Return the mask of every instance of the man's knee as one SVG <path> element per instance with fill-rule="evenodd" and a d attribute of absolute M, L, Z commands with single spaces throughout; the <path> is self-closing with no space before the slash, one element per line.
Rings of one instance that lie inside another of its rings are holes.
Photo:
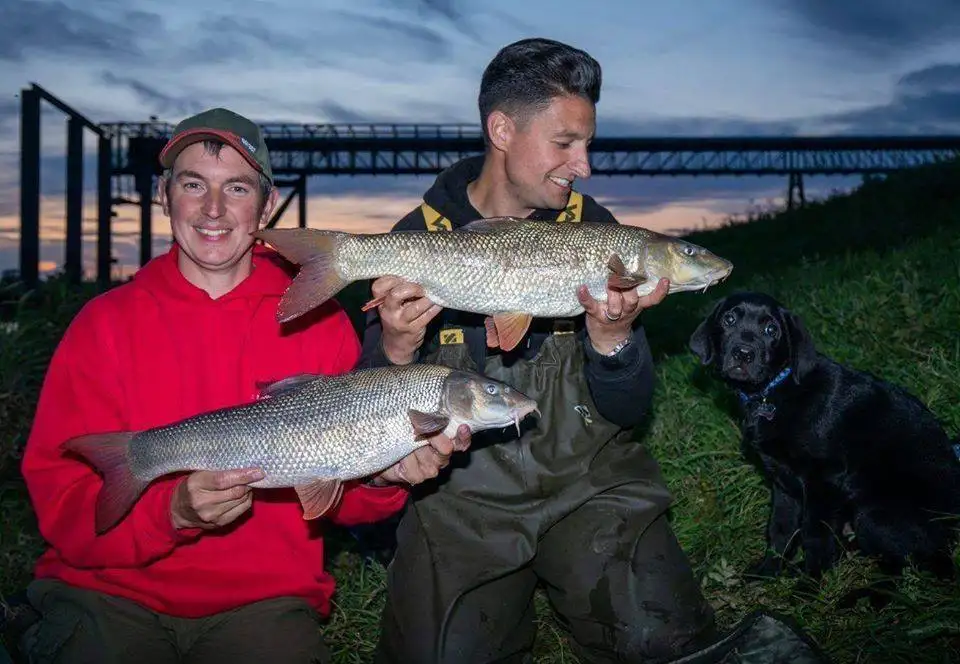
<path fill-rule="evenodd" d="M 593 544 L 572 548 L 561 545 L 544 552 L 539 568 L 546 578 L 552 603 L 565 620 L 585 662 L 619 661 L 617 657 L 647 661 L 669 660 L 696 649 L 714 638 L 713 612 L 703 595 L 696 578 L 663 513 L 647 522 L 628 511 L 607 522 L 596 521 L 591 530 L 584 529 Z"/>
<path fill-rule="evenodd" d="M 326 664 L 332 660 L 322 637 L 320 617 L 311 606 L 301 599 L 285 597 L 261 601 L 205 620 L 206 624 L 188 651 L 187 662 L 200 664 L 211 661 L 230 661 L 243 663 L 270 662 L 277 664 Z"/>
<path fill-rule="evenodd" d="M 21 635 L 18 647 L 19 652 L 32 664 L 40 664 L 53 661 L 69 664 L 102 663 L 106 664 L 134 661 L 144 664 L 177 662 L 176 647 L 165 631 L 156 623 L 151 612 L 131 601 L 76 587 L 54 580 L 38 580 L 30 584 L 27 594 L 31 604 L 41 617 Z"/>

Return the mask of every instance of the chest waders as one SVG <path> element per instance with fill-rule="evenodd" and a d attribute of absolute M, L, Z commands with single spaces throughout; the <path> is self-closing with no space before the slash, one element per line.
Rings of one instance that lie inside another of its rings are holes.
<path fill-rule="evenodd" d="M 388 590 L 378 661 L 411 664 L 524 662 L 535 637 L 533 598 L 538 582 L 543 582 L 555 609 L 574 637 L 583 662 L 620 661 L 614 653 L 656 655 L 660 647 L 680 647 L 711 630 L 712 616 L 686 561 L 665 521 L 670 498 L 656 463 L 627 431 L 599 416 L 584 375 L 584 353 L 577 335 L 557 322 L 530 360 L 511 361 L 498 354 L 480 360 L 476 350 L 483 326 L 456 324 L 470 317 L 451 311 L 435 349 L 426 353 L 421 360 L 476 371 L 514 386 L 538 401 L 542 417 L 526 420 L 519 440 L 508 434 L 489 444 L 478 434 L 469 452 L 455 457 L 436 482 L 418 486 L 397 530 L 397 549 L 388 571 Z M 445 219 L 425 209 L 427 228 L 446 231 Z"/>

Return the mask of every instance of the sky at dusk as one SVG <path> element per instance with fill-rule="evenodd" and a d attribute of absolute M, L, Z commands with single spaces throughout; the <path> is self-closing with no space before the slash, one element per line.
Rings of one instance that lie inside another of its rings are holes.
<path fill-rule="evenodd" d="M 222 105 L 262 122 L 479 122 L 475 99 L 482 70 L 501 46 L 524 37 L 544 35 L 588 50 L 602 64 L 604 84 L 598 109 L 598 136 L 690 136 L 959 133 L 960 119 L 960 4 L 955 0 L 844 2 L 837 0 L 675 0 L 669 3 L 621 1 L 389 0 L 256 0 L 213 3 L 179 0 L 8 0 L 0 3 L 0 270 L 18 267 L 19 217 L 19 91 L 35 82 L 96 122 L 147 120 L 151 115 L 171 123 L 204 108 Z M 786 178 L 637 178 L 596 176 L 578 187 L 611 207 L 621 220 L 671 232 L 720 221 L 779 201 L 786 192 Z M 383 229 L 416 205 L 433 177 L 314 177 L 309 181 L 309 225 L 369 232 Z M 42 267 L 49 270 L 63 260 L 65 117 L 45 105 L 42 129 Z M 129 271 L 136 267 L 138 235 L 135 207 L 118 207 L 114 252 Z M 84 261 L 94 262 L 95 195 L 94 134 L 87 133 Z M 807 196 L 856 184 L 857 178 L 807 178 Z M 169 243 L 167 220 L 154 208 L 155 252 Z M 296 205 L 292 205 L 280 225 L 296 224 Z"/>

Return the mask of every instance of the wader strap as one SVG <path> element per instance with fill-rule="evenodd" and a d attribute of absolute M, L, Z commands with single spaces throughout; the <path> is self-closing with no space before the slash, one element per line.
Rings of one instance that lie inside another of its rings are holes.
<path fill-rule="evenodd" d="M 560 222 L 580 222 L 582 217 L 583 199 L 582 194 L 575 191 L 571 191 L 567 205 L 560 213 L 556 220 Z"/>

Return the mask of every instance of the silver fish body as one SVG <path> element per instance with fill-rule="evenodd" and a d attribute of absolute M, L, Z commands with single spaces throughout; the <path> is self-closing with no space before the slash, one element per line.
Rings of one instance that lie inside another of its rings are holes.
<path fill-rule="evenodd" d="M 250 485 L 256 487 L 289 487 L 321 478 L 348 480 L 375 474 L 427 442 L 415 432 L 408 410 L 449 415 L 451 421 L 443 428 L 452 435 L 461 422 L 473 427 L 481 424 L 471 412 L 453 411 L 444 403 L 445 384 L 455 372 L 447 367 L 420 364 L 411 366 L 378 368 L 335 376 L 309 377 L 292 389 L 239 408 L 223 409 L 191 418 L 179 423 L 137 434 L 131 442 L 130 451 L 133 475 L 148 481 L 179 470 L 222 470 L 251 467 L 260 468 L 267 477 Z M 505 408 L 492 424 L 506 427 L 514 423 L 513 411 Z M 510 393 L 509 386 L 497 387 Z"/>
<path fill-rule="evenodd" d="M 261 469 L 266 477 L 250 485 L 264 488 L 297 487 L 308 519 L 318 517 L 338 500 L 341 482 L 377 474 L 427 442 L 425 436 L 442 431 L 453 438 L 460 424 L 467 424 L 473 431 L 517 425 L 524 416 L 537 410 L 535 402 L 504 384 L 475 374 L 435 365 L 414 364 L 362 370 L 336 376 L 300 376 L 282 380 L 265 389 L 265 397 L 255 402 L 202 414 L 175 423 L 136 433 L 93 435 L 67 442 L 66 447 L 87 457 L 104 475 L 101 526 L 114 523 L 151 481 L 170 473 L 189 470 Z M 319 491 L 323 502 L 320 506 L 308 504 Z"/>
<path fill-rule="evenodd" d="M 479 220 L 450 232 L 404 231 L 368 235 L 312 229 L 264 229 L 253 234 L 302 267 L 279 305 L 278 320 L 288 321 L 323 303 L 351 282 L 391 275 L 420 284 L 430 300 L 445 307 L 497 317 L 523 315 L 525 329 L 530 317 L 574 317 L 584 311 L 577 297 L 578 286 L 586 284 L 595 300 L 606 301 L 607 285 L 613 279 L 619 287 L 635 287 L 640 296 L 654 291 L 660 278 L 670 279 L 670 293 L 704 290 L 729 276 L 733 264 L 698 245 L 640 227 L 614 223 L 538 221 L 505 217 Z"/>

